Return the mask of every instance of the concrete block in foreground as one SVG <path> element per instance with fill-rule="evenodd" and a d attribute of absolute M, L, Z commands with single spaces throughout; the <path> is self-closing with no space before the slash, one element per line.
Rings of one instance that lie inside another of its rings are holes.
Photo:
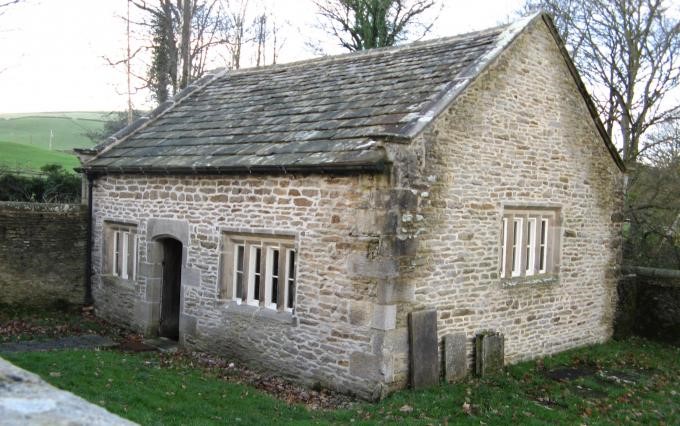
<path fill-rule="evenodd" d="M 136 424 L 111 413 L 104 409 L 68 392 L 60 390 L 44 381 L 38 376 L 21 369 L 0 358 L 0 423 L 5 426 L 34 425 L 65 425 L 74 426 L 78 425 L 101 426 L 119 425 L 126 426 Z"/>

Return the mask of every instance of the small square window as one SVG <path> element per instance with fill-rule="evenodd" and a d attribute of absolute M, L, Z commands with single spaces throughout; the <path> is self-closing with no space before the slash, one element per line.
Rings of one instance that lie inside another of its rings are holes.
<path fill-rule="evenodd" d="M 500 272 L 501 278 L 508 279 L 526 277 L 539 277 L 557 273 L 559 256 L 559 213 L 558 209 L 522 208 L 506 208 L 503 214 L 500 233 L 501 237 L 500 264 Z"/>

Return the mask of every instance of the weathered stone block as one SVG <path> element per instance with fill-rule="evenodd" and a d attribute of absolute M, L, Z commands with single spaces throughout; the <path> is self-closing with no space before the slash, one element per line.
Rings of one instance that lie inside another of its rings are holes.
<path fill-rule="evenodd" d="M 385 352 L 393 354 L 397 353 L 401 353 L 405 354 L 408 353 L 409 347 L 409 337 L 408 330 L 406 327 L 403 327 L 392 330 L 386 331 L 384 334 L 384 348 Z"/>
<path fill-rule="evenodd" d="M 396 324 L 396 305 L 374 305 L 373 312 L 373 317 L 371 327 L 382 330 L 390 330 L 395 328 Z"/>
<path fill-rule="evenodd" d="M 504 336 L 496 332 L 485 332 L 477 335 L 475 341 L 475 371 L 478 376 L 484 376 L 501 370 L 504 365 Z"/>
<path fill-rule="evenodd" d="M 197 321 L 195 317 L 188 315 L 184 314 L 180 314 L 179 328 L 179 332 L 182 339 L 186 339 L 191 337 L 195 337 L 196 331 Z"/>
<path fill-rule="evenodd" d="M 448 334 L 444 336 L 445 375 L 446 382 L 454 382 L 459 380 L 466 376 L 467 372 L 466 341 L 467 341 L 465 333 L 457 333 L 453 334 Z"/>
<path fill-rule="evenodd" d="M 406 282 L 398 280 L 384 280 L 386 281 L 379 282 L 377 288 L 377 293 L 378 303 L 383 304 L 392 304 L 400 302 L 410 302 L 415 300 L 415 286 L 413 282 Z"/>
<path fill-rule="evenodd" d="M 419 244 L 419 240 L 416 238 L 396 238 L 393 244 L 393 252 L 395 256 L 412 256 L 416 254 Z"/>
<path fill-rule="evenodd" d="M 394 259 L 381 259 L 377 260 L 369 259 L 365 254 L 357 253 L 350 256 L 348 260 L 348 270 L 352 275 L 370 278 L 388 278 L 398 276 L 398 262 Z"/>
<path fill-rule="evenodd" d="M 370 353 L 358 352 L 353 352 L 350 356 L 350 374 L 357 377 L 370 380 L 378 380 L 382 374 L 380 372 L 381 368 L 381 357 Z"/>
<path fill-rule="evenodd" d="M 355 325 L 361 326 L 365 326 L 370 324 L 372 320 L 373 304 L 369 302 L 359 301 L 351 301 L 350 306 L 350 324 Z"/>
<path fill-rule="evenodd" d="M 408 317 L 409 327 L 410 365 L 410 380 L 411 386 L 415 389 L 421 389 L 439 384 L 439 368 L 438 351 L 437 324 L 437 310 L 427 310 L 425 311 L 410 312 Z"/>
<path fill-rule="evenodd" d="M 183 268 L 181 272 L 181 283 L 182 287 L 198 287 L 200 284 L 200 270 L 191 268 Z"/>

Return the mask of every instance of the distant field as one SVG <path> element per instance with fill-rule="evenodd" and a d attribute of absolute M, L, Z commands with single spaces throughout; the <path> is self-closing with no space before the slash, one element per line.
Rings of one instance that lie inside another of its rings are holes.
<path fill-rule="evenodd" d="M 68 111 L 66 112 L 42 112 L 20 113 L 0 113 L 0 119 L 5 118 L 14 118 L 37 117 L 63 117 L 79 119 L 106 120 L 110 112 L 94 111 Z"/>
<path fill-rule="evenodd" d="M 58 112 L 56 113 L 5 114 L 0 114 L 0 140 L 28 145 L 45 149 L 49 149 L 50 143 L 50 134 L 52 134 L 52 150 L 69 150 L 73 148 L 90 147 L 94 145 L 92 141 L 85 136 L 85 132 L 101 129 L 109 113 L 95 112 Z"/>
<path fill-rule="evenodd" d="M 61 164 L 65 170 L 73 172 L 73 168 L 79 166 L 79 161 L 74 155 L 57 151 L 51 151 L 39 147 L 9 142 L 0 141 L 0 169 L 35 171 L 39 171 L 40 167 L 47 164 Z"/>

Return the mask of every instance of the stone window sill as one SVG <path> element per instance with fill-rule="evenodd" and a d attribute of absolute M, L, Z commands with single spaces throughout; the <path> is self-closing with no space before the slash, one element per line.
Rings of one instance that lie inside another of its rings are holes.
<path fill-rule="evenodd" d="M 298 317 L 289 311 L 278 311 L 273 309 L 265 308 L 258 306 L 249 305 L 244 303 L 239 303 L 235 301 L 230 301 L 225 304 L 225 310 L 229 312 L 254 318 L 260 318 L 294 326 L 298 326 Z"/>
<path fill-rule="evenodd" d="M 116 286 L 127 289 L 134 289 L 135 285 L 135 281 L 128 279 L 123 279 L 118 276 L 108 274 L 106 275 L 102 275 L 101 278 L 104 285 L 109 286 Z"/>
<path fill-rule="evenodd" d="M 543 275 L 508 278 L 501 279 L 501 283 L 504 288 L 510 288 L 530 286 L 555 285 L 559 284 L 559 276 L 552 274 L 550 275 Z"/>

